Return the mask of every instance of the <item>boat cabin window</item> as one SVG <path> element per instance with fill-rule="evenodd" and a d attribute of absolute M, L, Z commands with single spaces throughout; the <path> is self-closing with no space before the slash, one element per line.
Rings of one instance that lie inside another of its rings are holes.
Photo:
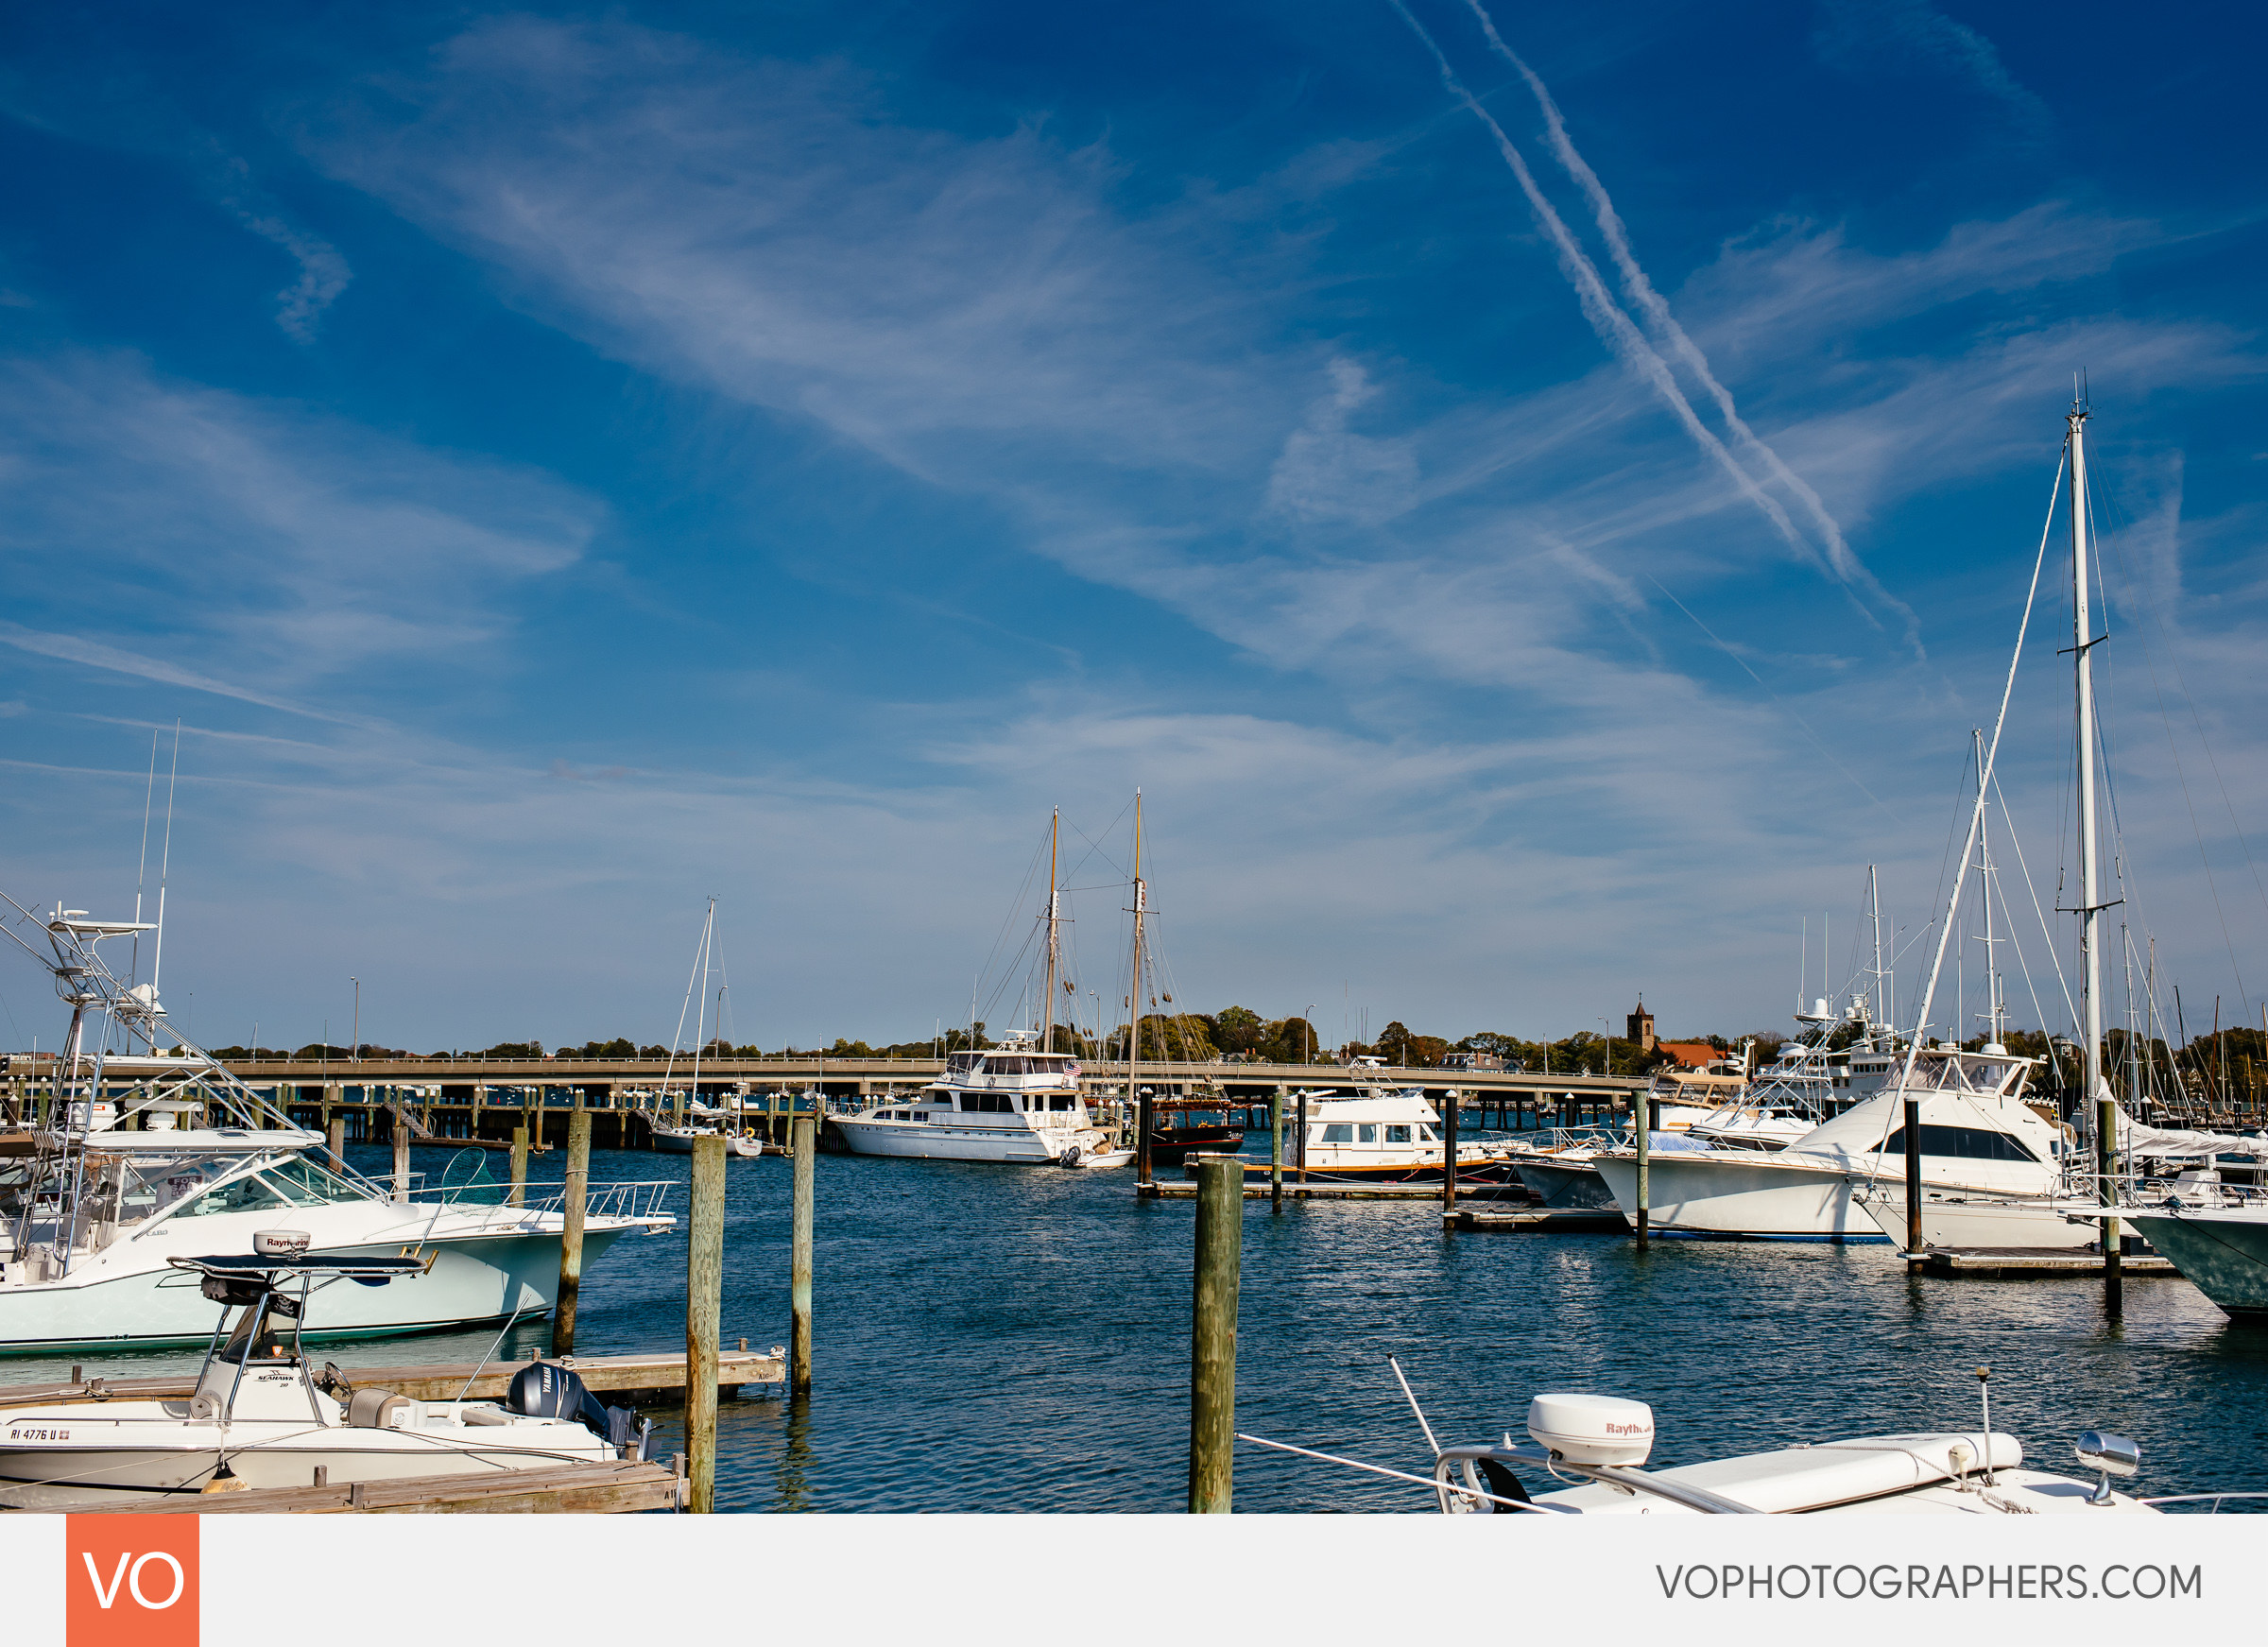
<path fill-rule="evenodd" d="M 1411 1128 L 1407 1125 L 1388 1125 L 1385 1129 L 1385 1142 L 1406 1144 L 1411 1141 Z"/>
<path fill-rule="evenodd" d="M 1422 1140 L 1428 1142 L 1440 1141 L 1440 1135 L 1432 1124 L 1422 1124 L 1419 1128 L 1419 1133 Z"/>
<path fill-rule="evenodd" d="M 1027 1072 L 1026 1066 L 1027 1060 L 1022 1056 L 992 1055 L 986 1059 L 985 1068 L 987 1073 L 1021 1075 Z"/>
<path fill-rule="evenodd" d="M 261 1175 L 306 1204 L 321 1204 L 361 1199 L 360 1195 L 341 1179 L 305 1158 L 296 1158 L 263 1169 Z"/>
<path fill-rule="evenodd" d="M 285 1194 L 255 1175 L 195 1194 L 178 1208 L 173 1216 L 180 1218 L 258 1210 L 284 1210 L 307 1204 Z"/>
<path fill-rule="evenodd" d="M 1920 1152 L 1926 1157 L 1971 1159 L 2036 1162 L 2038 1158 L 2019 1140 L 2008 1134 L 1984 1128 L 1935 1125 L 1924 1124 L 1920 1130 Z M 1881 1152 L 1892 1158 L 1902 1157 L 1905 1147 L 1905 1130 L 1902 1124 L 1891 1133 Z"/>
<path fill-rule="evenodd" d="M 1366 1145 L 1378 1142 L 1378 1128 L 1376 1124 L 1366 1124 L 1359 1126 L 1359 1141 Z"/>
<path fill-rule="evenodd" d="M 982 1061 L 982 1054 L 963 1052 L 949 1055 L 947 1065 L 947 1074 L 964 1074 L 974 1071 Z"/>
<path fill-rule="evenodd" d="M 1351 1142 L 1353 1138 L 1353 1126 L 1348 1124 L 1330 1124 L 1323 1126 L 1320 1141 L 1327 1144 Z"/>
<path fill-rule="evenodd" d="M 963 1111 L 1003 1113 L 1014 1110 L 1008 1094 L 1002 1092 L 965 1092 L 960 1095 L 960 1107 Z"/>
<path fill-rule="evenodd" d="M 1051 1108 L 1059 1111 L 1068 1111 L 1074 1109 L 1077 1102 L 1076 1096 L 1066 1094 L 1054 1095 L 1051 1101 Z"/>

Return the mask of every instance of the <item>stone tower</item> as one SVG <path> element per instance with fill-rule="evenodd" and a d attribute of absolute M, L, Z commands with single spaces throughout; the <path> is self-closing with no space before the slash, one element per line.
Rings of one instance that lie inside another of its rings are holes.
<path fill-rule="evenodd" d="M 1654 1016 L 1645 1009 L 1641 999 L 1626 1019 L 1626 1038 L 1638 1046 L 1641 1054 L 1650 1054 L 1657 1046 Z"/>

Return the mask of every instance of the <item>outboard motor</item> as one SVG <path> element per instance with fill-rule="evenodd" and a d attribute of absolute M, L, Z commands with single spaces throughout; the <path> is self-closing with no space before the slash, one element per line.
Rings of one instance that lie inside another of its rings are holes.
<path fill-rule="evenodd" d="M 576 1420 L 612 1446 L 622 1447 L 636 1417 L 632 1410 L 604 1406 L 573 1370 L 552 1364 L 539 1361 L 522 1369 L 512 1380 L 506 1396 L 506 1409 L 520 1415 Z"/>

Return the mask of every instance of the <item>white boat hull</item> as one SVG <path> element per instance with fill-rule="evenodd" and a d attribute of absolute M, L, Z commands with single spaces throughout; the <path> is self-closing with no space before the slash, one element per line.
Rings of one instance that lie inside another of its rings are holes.
<path fill-rule="evenodd" d="M 166 1256 L 250 1251 L 252 1228 L 284 1226 L 308 1229 L 314 1257 L 432 1257 L 426 1272 L 376 1288 L 342 1282 L 326 1289 L 318 1321 L 304 1335 L 311 1342 L 405 1333 L 501 1320 L 515 1312 L 538 1318 L 556 1304 L 561 1238 L 559 1214 L 530 1214 L 483 1221 L 448 1217 L 450 1210 L 410 1203 L 391 1228 L 371 1231 L 366 1204 L 356 1204 L 359 1241 L 325 1240 L 334 1208 L 312 1209 L 286 1222 L 260 1212 L 201 1218 L 152 1232 L 147 1252 L 125 1242 L 82 1262 L 72 1276 L 45 1283 L 14 1282 L 0 1287 L 0 1354 L 40 1354 L 122 1347 L 202 1347 L 212 1336 L 215 1311 L 199 1291 L 199 1276 L 165 1266 Z M 584 1263 L 593 1262 L 634 1224 L 627 1220 L 593 1220 L 585 1227 Z"/>
<path fill-rule="evenodd" d="M 2000 1199 L 1925 1190 L 1920 1228 L 1924 1246 L 1957 1249 L 2013 1249 L 2068 1251 L 2084 1249 L 2100 1240 L 2100 1225 L 2070 1222 L 2065 1203 L 2025 1199 Z M 1878 1193 L 1864 1199 L 1864 1208 L 1886 1238 L 1903 1247 L 1908 1238 L 1907 1210 L 1901 1182 L 1892 1193 Z"/>
<path fill-rule="evenodd" d="M 1873 1244 L 1889 1239 L 1853 1198 L 1856 1181 L 1845 1171 L 1789 1162 L 1783 1155 L 1748 1152 L 1709 1154 L 1667 1152 L 1652 1156 L 1649 1164 L 1649 1230 L 1655 1234 Z M 1637 1166 L 1633 1156 L 1600 1156 L 1593 1163 L 1627 1221 L 1635 1223 Z"/>
<path fill-rule="evenodd" d="M 1053 1165 L 1075 1143 L 1083 1152 L 1103 1145 L 1103 1136 L 1093 1129 L 1036 1129 L 916 1122 L 886 1122 L 839 1116 L 834 1123 L 852 1153 L 867 1156 L 1022 1165 Z"/>

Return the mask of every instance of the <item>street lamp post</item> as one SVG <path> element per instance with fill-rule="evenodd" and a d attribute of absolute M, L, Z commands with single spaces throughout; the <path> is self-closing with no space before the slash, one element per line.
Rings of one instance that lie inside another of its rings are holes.
<path fill-rule="evenodd" d="M 1303 1025 L 1307 1031 L 1307 1038 L 1311 1043 L 1308 1061 L 1312 1066 L 1315 1048 L 1312 1016 L 1315 1004 L 1309 1004 L 1303 1015 Z"/>
<path fill-rule="evenodd" d="M 360 1062 L 359 1020 L 359 979 L 351 977 L 354 991 L 354 1000 L 352 1035 L 353 1044 L 351 1049 L 351 1059 L 355 1062 Z"/>
<path fill-rule="evenodd" d="M 1595 1020 L 1602 1023 L 1605 1044 L 1602 1075 L 1611 1077 L 1611 1036 L 1609 1020 L 1603 1016 Z"/>

